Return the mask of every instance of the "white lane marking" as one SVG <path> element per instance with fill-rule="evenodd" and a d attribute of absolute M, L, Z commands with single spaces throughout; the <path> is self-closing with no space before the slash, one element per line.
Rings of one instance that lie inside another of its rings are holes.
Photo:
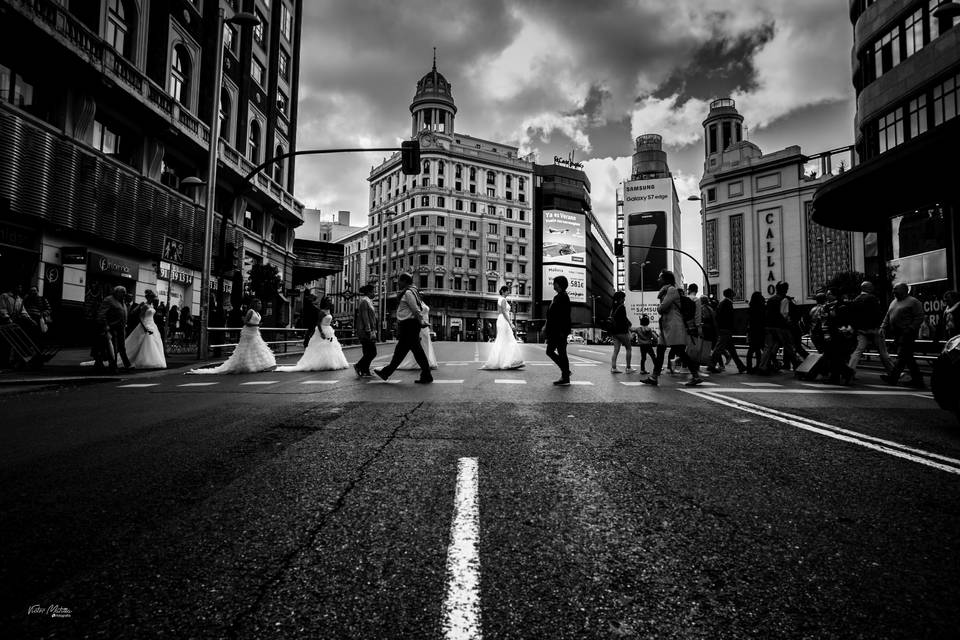
<path fill-rule="evenodd" d="M 641 381 L 634 382 L 620 381 L 620 384 L 626 386 L 643 386 L 644 383 Z"/>
<path fill-rule="evenodd" d="M 468 366 L 474 364 L 473 362 L 450 362 L 446 363 L 442 363 L 440 364 L 445 364 L 447 366 Z"/>
<path fill-rule="evenodd" d="M 592 386 L 594 386 L 594 382 L 584 381 L 570 381 L 570 385 Z"/>
<path fill-rule="evenodd" d="M 249 382 L 243 382 L 238 386 L 259 385 L 269 385 L 276 384 L 280 381 L 251 381 Z"/>
<path fill-rule="evenodd" d="M 465 381 L 462 379 L 434 379 L 433 382 L 435 384 L 461 384 Z"/>
<path fill-rule="evenodd" d="M 806 388 L 802 389 L 781 387 L 774 388 L 719 387 L 710 391 L 714 392 L 744 394 L 759 393 L 796 394 L 836 395 L 895 396 L 915 396 L 932 399 L 932 395 L 925 395 L 910 391 L 904 390 L 897 391 L 865 390 L 845 388 L 822 388 L 816 389 Z"/>
<path fill-rule="evenodd" d="M 179 387 L 195 387 L 210 386 L 219 384 L 219 382 L 199 382 L 195 383 L 188 383 L 177 385 Z"/>
<path fill-rule="evenodd" d="M 781 387 L 782 385 L 777 383 L 761 382 L 743 382 L 744 385 L 751 387 Z"/>
<path fill-rule="evenodd" d="M 717 383 L 705 381 L 698 386 L 705 387 L 714 387 L 718 386 L 718 383 Z"/>
<path fill-rule="evenodd" d="M 374 379 L 368 380 L 368 384 L 399 384 L 400 380 L 388 380 Z"/>
<path fill-rule="evenodd" d="M 479 362 L 479 343 L 476 343 L 475 345 L 474 362 Z"/>
<path fill-rule="evenodd" d="M 516 379 L 495 379 L 494 382 L 498 384 L 527 384 L 526 380 Z"/>
<path fill-rule="evenodd" d="M 443 608 L 443 629 L 445 638 L 452 640 L 480 639 L 480 577 L 478 548 L 479 542 L 479 510 L 477 494 L 478 471 L 476 458 L 459 458 L 458 465 L 454 511 L 446 563 L 447 593 Z"/>
<path fill-rule="evenodd" d="M 579 363 L 575 362 L 571 364 L 573 365 L 571 366 L 581 367 L 592 367 L 599 366 L 595 363 Z"/>
<path fill-rule="evenodd" d="M 800 416 L 750 403 L 743 400 L 716 395 L 715 389 L 706 392 L 686 391 L 692 394 L 719 404 L 750 413 L 815 433 L 870 449 L 954 474 L 960 475 L 960 460 L 839 427 Z M 947 462 L 949 464 L 942 464 L 936 460 Z"/>
<path fill-rule="evenodd" d="M 132 384 L 120 385 L 116 388 L 143 388 L 147 387 L 158 386 L 160 383 L 141 383 L 137 384 Z"/>
<path fill-rule="evenodd" d="M 526 362 L 525 364 L 528 366 L 556 366 L 556 364 L 551 362 L 547 363 L 543 362 Z"/>
<path fill-rule="evenodd" d="M 307 380 L 300 383 L 306 385 L 319 384 L 335 384 L 339 381 L 335 380 Z"/>

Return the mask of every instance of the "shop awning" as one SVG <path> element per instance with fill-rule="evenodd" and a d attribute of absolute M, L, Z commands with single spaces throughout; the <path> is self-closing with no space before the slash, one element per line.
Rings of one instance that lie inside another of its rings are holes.
<path fill-rule="evenodd" d="M 816 191 L 813 200 L 813 220 L 821 225 L 838 229 L 857 231 L 879 231 L 890 217 L 923 206 L 960 201 L 960 118 L 956 118 L 921 137 L 903 144 L 832 179 Z"/>

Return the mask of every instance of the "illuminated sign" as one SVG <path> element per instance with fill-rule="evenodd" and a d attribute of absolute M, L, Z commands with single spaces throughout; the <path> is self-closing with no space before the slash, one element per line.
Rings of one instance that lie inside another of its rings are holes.
<path fill-rule="evenodd" d="M 542 263 L 564 264 L 586 266 L 585 218 L 582 214 L 550 209 L 543 211 L 543 234 Z"/>
<path fill-rule="evenodd" d="M 563 275 L 568 281 L 567 293 L 572 303 L 587 303 L 586 293 L 585 268 L 561 264 L 544 264 L 543 269 L 543 284 L 542 288 L 544 300 L 551 301 L 555 293 L 553 286 L 553 278 Z"/>

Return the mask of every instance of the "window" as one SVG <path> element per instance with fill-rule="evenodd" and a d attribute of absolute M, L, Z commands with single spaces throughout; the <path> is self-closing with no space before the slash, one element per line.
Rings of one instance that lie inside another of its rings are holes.
<path fill-rule="evenodd" d="M 455 230 L 456 229 L 462 229 L 463 227 L 463 220 L 459 218 L 455 218 L 454 223 Z"/>
<path fill-rule="evenodd" d="M 422 164 L 422 173 L 425 174 L 429 175 L 430 173 L 430 163 L 428 160 L 424 160 Z"/>
<path fill-rule="evenodd" d="M 444 216 L 437 216 L 437 220 L 436 224 L 441 227 L 446 225 L 445 224 L 445 220 Z M 438 198 L 438 206 L 442 206 L 442 198 Z"/>
<path fill-rule="evenodd" d="M 882 153 L 903 143 L 904 141 L 903 120 L 902 109 L 898 108 L 878 119 L 878 136 L 879 152 Z"/>
<path fill-rule="evenodd" d="M 469 222 L 469 231 L 477 231 L 477 222 L 472 220 L 470 221 Z"/>
<path fill-rule="evenodd" d="M 525 221 L 525 211 L 521 210 L 520 212 L 519 210 L 519 220 L 521 221 Z"/>
<path fill-rule="evenodd" d="M 278 245 L 285 247 L 287 242 L 287 230 L 286 226 L 274 220 L 271 230 L 271 241 Z"/>
<path fill-rule="evenodd" d="M 495 188 L 492 187 L 488 187 L 486 192 L 488 197 L 492 198 L 496 197 L 496 193 Z"/>
<path fill-rule="evenodd" d="M 428 276 L 426 275 L 420 275 L 419 278 L 419 282 L 418 287 L 422 289 L 424 289 L 428 287 Z"/>
<path fill-rule="evenodd" d="M 219 129 L 221 137 L 230 140 L 231 108 L 232 102 L 229 92 L 222 88 L 220 102 L 219 121 L 220 125 Z"/>
<path fill-rule="evenodd" d="M 285 51 L 281 50 L 279 54 L 278 63 L 278 72 L 279 78 L 289 83 L 290 75 L 290 56 Z"/>
<path fill-rule="evenodd" d="M 257 234 L 262 234 L 263 215 L 262 212 L 247 209 L 244 214 L 244 227 L 249 230 Z"/>
<path fill-rule="evenodd" d="M 281 3 L 280 14 L 281 18 L 281 22 L 280 26 L 282 35 L 289 41 L 292 41 L 293 21 L 293 15 L 285 4 Z"/>
<path fill-rule="evenodd" d="M 468 283 L 468 290 L 473 292 L 477 291 L 477 286 L 476 279 L 474 278 L 469 278 Z"/>
<path fill-rule="evenodd" d="M 712 124 L 708 129 L 708 154 L 716 153 L 717 149 L 717 124 Z"/>
<path fill-rule="evenodd" d="M 435 264 L 438 266 L 444 266 L 445 261 L 445 257 L 442 255 L 437 255 L 435 259 Z"/>
<path fill-rule="evenodd" d="M 463 211 L 463 201 L 461 200 L 456 200 L 455 203 L 455 209 L 458 211 Z M 462 228 L 458 226 L 457 228 Z"/>
<path fill-rule="evenodd" d="M 455 190 L 460 191 L 462 190 L 462 184 L 460 181 L 456 181 L 455 184 Z"/>
<path fill-rule="evenodd" d="M 289 101 L 287 97 L 283 92 L 278 90 L 277 99 L 277 109 L 280 114 L 287 116 L 287 110 Z"/>
<path fill-rule="evenodd" d="M 486 184 L 491 185 L 495 185 L 496 181 L 496 174 L 492 171 L 486 171 Z"/>
<path fill-rule="evenodd" d="M 907 18 L 904 29 L 906 49 L 904 56 L 908 58 L 923 47 L 923 10 L 920 8 Z"/>
<path fill-rule="evenodd" d="M 266 19 L 258 9 L 256 15 L 258 22 L 253 29 L 253 41 L 262 48 L 265 49 L 265 31 L 264 27 L 266 23 Z"/>
<path fill-rule="evenodd" d="M 419 239 L 419 243 L 421 246 L 428 245 L 429 243 L 429 235 L 425 234 L 420 234 Z"/>
<path fill-rule="evenodd" d="M 444 246 L 445 244 L 445 236 L 443 235 L 437 235 L 436 238 L 436 242 L 437 246 Z"/>
<path fill-rule="evenodd" d="M 508 254 L 512 254 L 513 252 L 513 245 L 511 244 L 506 244 L 505 247 L 505 253 Z"/>
<path fill-rule="evenodd" d="M 514 263 L 509 262 L 505 263 L 505 270 L 508 274 L 513 272 L 513 264 Z"/>
<path fill-rule="evenodd" d="M 122 0 L 108 0 L 107 15 L 106 41 L 109 46 L 126 58 L 130 58 L 130 40 L 128 36 L 129 27 L 126 15 L 126 8 Z"/>
<path fill-rule="evenodd" d="M 489 223 L 488 226 L 488 233 L 491 234 L 497 234 L 498 232 L 498 225 L 493 223 Z"/>
<path fill-rule="evenodd" d="M 279 160 L 273 163 L 273 177 L 276 182 L 282 184 L 283 182 L 285 160 Z M 282 146 L 278 145 L 275 150 L 274 157 L 275 158 L 282 156 L 285 152 Z"/>
<path fill-rule="evenodd" d="M 526 229 L 524 228 L 520 228 L 519 231 L 519 237 L 521 238 L 525 238 L 526 236 Z"/>
<path fill-rule="evenodd" d="M 524 245 L 519 245 L 519 255 L 521 256 L 525 256 L 526 254 L 526 246 Z"/>
<path fill-rule="evenodd" d="M 486 209 L 487 209 L 487 214 L 491 216 L 495 216 L 496 214 L 496 207 L 491 205 L 488 205 Z"/>
<path fill-rule="evenodd" d="M 879 77 L 890 70 L 900 62 L 899 31 L 899 26 L 895 26 L 894 28 L 875 42 L 873 52 L 875 77 Z"/>
<path fill-rule="evenodd" d="M 521 282 L 518 286 L 518 294 L 521 295 L 525 295 L 525 283 Z M 522 264 L 521 267 L 522 269 Z"/>
<path fill-rule="evenodd" d="M 443 287 L 443 276 L 439 275 L 435 275 L 434 278 L 434 287 L 438 289 L 444 288 Z"/>
<path fill-rule="evenodd" d="M 498 267 L 498 261 L 496 260 L 488 260 L 487 268 L 491 271 L 496 271 Z"/>
<path fill-rule="evenodd" d="M 426 207 L 430 206 L 429 205 L 429 196 L 422 196 L 421 199 L 421 206 Z M 424 224 L 426 223 L 421 223 Z"/>
<path fill-rule="evenodd" d="M 938 126 L 946 121 L 956 117 L 958 110 L 958 87 L 960 87 L 960 73 L 958 75 L 947 79 L 947 80 L 934 88 L 933 93 L 934 126 Z"/>
<path fill-rule="evenodd" d="M 248 145 L 249 147 L 249 159 L 256 165 L 260 164 L 260 147 L 261 127 L 258 121 L 253 120 L 250 125 Z"/>
<path fill-rule="evenodd" d="M 456 276 L 455 278 L 454 276 L 453 287 L 454 289 L 458 290 L 462 289 L 462 277 L 458 276 Z"/>
<path fill-rule="evenodd" d="M 437 207 L 440 208 L 445 208 L 445 198 L 441 196 L 438 196 L 437 201 Z M 442 218 L 438 218 L 438 225 L 442 225 Z"/>
<path fill-rule="evenodd" d="M 462 248 L 463 244 L 462 238 L 458 237 L 454 238 L 454 240 L 455 244 L 454 245 L 455 248 Z"/>
<path fill-rule="evenodd" d="M 445 167 L 445 163 L 442 161 L 438 161 L 438 169 L 437 173 L 439 177 L 444 175 Z"/>
<path fill-rule="evenodd" d="M 224 24 L 223 39 L 224 50 L 236 54 L 237 34 L 236 30 L 231 24 Z"/>
<path fill-rule="evenodd" d="M 908 102 L 909 136 L 913 138 L 926 132 L 927 130 L 927 103 L 925 94 L 915 99 Z"/>
<path fill-rule="evenodd" d="M 421 178 L 421 185 L 422 187 L 426 187 L 430 185 L 430 178 L 427 176 L 425 176 Z"/>
<path fill-rule="evenodd" d="M 519 193 L 518 201 L 521 202 L 525 202 L 525 196 L 522 192 L 520 195 Z"/>
<path fill-rule="evenodd" d="M 706 190 L 707 202 L 712 202 L 716 201 L 716 187 L 711 187 Z"/>
<path fill-rule="evenodd" d="M 427 226 L 429 223 L 429 216 L 425 215 L 421 215 L 420 218 L 420 223 L 419 221 L 420 226 Z"/>
<path fill-rule="evenodd" d="M 506 236 L 513 236 L 513 227 L 509 226 L 506 226 Z"/>
<path fill-rule="evenodd" d="M 419 264 L 422 265 L 427 265 L 428 263 L 428 258 L 429 258 L 428 254 L 420 254 L 419 257 Z"/>
<path fill-rule="evenodd" d="M 93 133 L 93 147 L 106 154 L 111 155 L 117 154 L 119 150 L 120 137 L 106 126 L 98 120 L 94 120 Z"/>
<path fill-rule="evenodd" d="M 251 59 L 251 75 L 257 84 L 265 88 L 265 70 L 262 64 L 257 59 Z"/>
<path fill-rule="evenodd" d="M 525 185 L 525 180 L 522 176 L 518 178 L 518 183 L 519 191 L 524 191 Z"/>
<path fill-rule="evenodd" d="M 525 274 L 526 272 L 526 265 L 521 263 L 519 266 L 519 271 L 521 274 Z"/>
<path fill-rule="evenodd" d="M 178 44 L 174 47 L 171 67 L 170 78 L 169 92 L 174 99 L 185 107 L 189 107 L 189 99 L 191 76 L 191 63 L 188 52 L 183 46 Z"/>
<path fill-rule="evenodd" d="M 455 257 L 454 260 L 454 267 L 458 268 L 462 268 L 463 259 L 460 257 Z"/>
<path fill-rule="evenodd" d="M 512 188 L 512 176 L 508 174 L 505 177 L 505 187 L 508 189 Z"/>
<path fill-rule="evenodd" d="M 513 219 L 513 211 L 511 208 L 507 208 L 506 211 L 506 218 L 509 219 Z"/>
<path fill-rule="evenodd" d="M 469 205 L 469 210 L 472 214 L 477 212 L 477 206 L 476 202 L 470 202 Z"/>
<path fill-rule="evenodd" d="M 477 242 L 474 238 L 469 240 L 469 245 L 468 245 L 470 250 L 476 250 L 477 248 Z"/>
<path fill-rule="evenodd" d="M 487 251 L 492 253 L 496 253 L 498 250 L 498 243 L 496 242 L 488 242 L 488 246 Z"/>

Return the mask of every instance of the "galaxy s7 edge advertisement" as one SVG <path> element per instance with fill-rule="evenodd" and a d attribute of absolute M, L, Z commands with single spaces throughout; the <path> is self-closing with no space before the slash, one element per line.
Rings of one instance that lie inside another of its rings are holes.
<path fill-rule="evenodd" d="M 629 275 L 629 290 L 634 291 L 658 291 L 657 276 L 661 270 L 667 268 L 666 250 L 662 248 L 651 249 L 646 247 L 665 247 L 667 242 L 666 211 L 647 212 L 630 214 L 628 218 L 628 244 L 633 245 L 628 248 L 629 265 L 627 271 Z"/>

